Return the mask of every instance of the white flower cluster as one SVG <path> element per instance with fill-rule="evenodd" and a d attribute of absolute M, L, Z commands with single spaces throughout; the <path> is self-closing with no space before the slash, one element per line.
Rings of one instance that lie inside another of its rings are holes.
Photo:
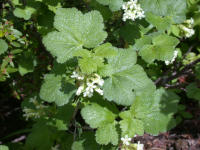
<path fill-rule="evenodd" d="M 144 12 L 141 7 L 139 3 L 138 4 L 138 0 L 131 0 L 127 2 L 125 2 L 122 6 L 123 11 L 124 9 L 123 19 L 121 20 L 126 21 L 128 19 L 133 20 L 131 21 L 135 21 L 137 19 L 141 19 L 145 17 Z"/>
<path fill-rule="evenodd" d="M 103 86 L 104 82 L 104 80 L 97 74 L 96 73 L 91 75 L 92 76 L 86 77 L 85 77 L 74 71 L 72 75 L 71 74 L 71 78 L 74 78 L 80 81 L 80 85 L 76 93 L 76 95 L 81 95 L 82 92 L 83 94 L 83 96 L 86 97 L 91 97 L 93 96 L 93 92 L 95 91 L 101 95 L 103 95 L 103 90 L 100 88 Z"/>
<path fill-rule="evenodd" d="M 137 145 L 137 150 L 143 150 L 144 148 L 144 144 L 140 144 L 140 140 L 136 145 Z"/>
<path fill-rule="evenodd" d="M 195 32 L 193 28 L 194 22 L 193 18 L 189 19 L 184 22 L 185 25 L 182 24 L 180 25 L 179 26 L 183 33 L 186 38 L 189 38 L 195 34 Z"/>
<path fill-rule="evenodd" d="M 176 50 L 175 49 L 174 54 L 172 60 L 168 61 L 165 61 L 165 64 L 168 65 L 173 63 L 178 55 L 178 51 Z"/>

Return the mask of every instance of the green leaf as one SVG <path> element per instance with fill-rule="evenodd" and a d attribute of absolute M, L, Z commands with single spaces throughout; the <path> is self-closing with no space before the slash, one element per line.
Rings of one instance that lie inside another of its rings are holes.
<path fill-rule="evenodd" d="M 54 143 L 54 141 L 56 138 L 56 132 L 53 132 L 53 131 L 50 127 L 45 124 L 45 121 L 41 121 L 37 123 L 33 126 L 32 132 L 28 135 L 25 145 L 25 149 L 32 150 L 36 150 L 34 149 L 41 150 L 50 150 Z"/>
<path fill-rule="evenodd" d="M 172 23 L 171 18 L 167 17 L 165 17 L 157 16 L 151 13 L 147 13 L 146 16 L 146 20 L 157 28 L 158 30 L 163 31 L 169 29 Z"/>
<path fill-rule="evenodd" d="M 101 144 L 102 145 L 106 145 L 110 143 L 114 144 L 112 145 L 117 145 L 118 143 L 118 134 L 115 126 L 115 122 L 113 123 L 106 124 L 97 129 L 96 134 L 95 133 L 97 143 Z"/>
<path fill-rule="evenodd" d="M 72 146 L 72 150 L 96 150 L 100 149 L 100 145 L 97 144 L 95 140 L 94 132 L 86 132 L 82 134 L 80 139 L 79 140 L 74 142 Z"/>
<path fill-rule="evenodd" d="M 175 23 L 182 23 L 185 19 L 186 21 L 186 17 L 187 7 L 186 0 L 153 0 L 140 0 L 140 3 L 145 12 L 150 12 L 156 15 L 161 16 L 168 16 L 172 18 Z"/>
<path fill-rule="evenodd" d="M 83 49 L 76 51 L 74 54 L 74 56 L 85 58 L 83 57 L 91 57 L 92 53 L 91 55 L 91 52 L 85 49 Z"/>
<path fill-rule="evenodd" d="M 73 57 L 73 53 L 77 51 L 82 49 L 82 45 L 77 41 L 75 39 L 71 34 L 68 34 L 64 32 L 63 32 L 54 31 L 49 33 L 43 38 L 43 42 L 48 51 L 55 57 L 57 57 L 57 62 L 62 63 L 66 62 L 68 60 Z"/>
<path fill-rule="evenodd" d="M 64 77 L 60 76 L 61 75 L 56 76 L 53 74 L 47 74 L 45 77 L 43 85 L 41 87 L 40 91 L 40 95 L 41 99 L 42 99 L 48 102 L 55 102 L 58 106 L 62 106 L 62 105 L 66 104 L 74 97 L 76 89 L 74 85 L 67 81 Z"/>
<path fill-rule="evenodd" d="M 176 122 L 173 116 L 177 111 L 178 107 L 179 98 L 175 93 L 162 89 L 158 89 L 153 95 L 153 93 L 147 97 L 143 97 L 141 96 L 136 99 L 131 107 L 131 113 L 133 117 L 140 120 L 144 122 L 143 123 L 145 132 L 155 135 L 159 134 L 161 132 L 165 132 L 169 130 L 173 127 L 174 127 Z"/>
<path fill-rule="evenodd" d="M 186 87 L 186 92 L 187 90 L 186 94 L 187 92 L 187 97 L 193 99 L 200 101 L 200 88 L 198 88 L 196 83 L 192 83 Z"/>
<path fill-rule="evenodd" d="M 174 54 L 174 50 L 175 48 L 179 42 L 180 41 L 176 38 L 175 37 L 169 36 L 165 34 L 160 34 L 154 37 L 153 37 L 152 41 L 152 45 L 146 45 L 141 49 L 139 53 L 142 57 L 147 63 L 151 63 L 155 60 L 163 60 L 161 61 L 171 60 L 173 58 Z"/>
<path fill-rule="evenodd" d="M 19 57 L 18 66 L 19 73 L 23 76 L 28 73 L 31 72 L 35 71 L 34 70 L 34 68 L 37 64 L 36 59 L 32 51 L 27 51 L 25 52 Z"/>
<path fill-rule="evenodd" d="M 104 43 L 106 44 L 103 44 L 99 46 L 94 49 L 95 54 L 93 55 L 101 57 L 106 58 L 114 56 L 118 55 L 117 54 L 117 53 L 114 47 L 109 43 Z"/>
<path fill-rule="evenodd" d="M 142 121 L 135 119 L 131 119 L 131 118 L 129 119 L 125 119 L 120 121 L 120 127 L 122 130 L 122 134 L 123 136 L 128 135 L 130 137 L 132 137 L 137 134 L 138 135 L 142 135 L 144 134 L 144 130 L 143 123 Z"/>
<path fill-rule="evenodd" d="M 105 124 L 111 123 L 114 122 L 116 116 L 109 110 L 105 107 L 103 107 L 95 103 L 90 104 L 92 105 L 88 105 L 84 107 L 81 111 L 81 114 L 86 123 L 90 125 L 91 128 L 97 128 Z"/>
<path fill-rule="evenodd" d="M 73 107 L 70 105 L 63 105 L 65 106 L 58 107 L 56 115 L 51 118 L 53 122 L 52 121 L 51 125 L 56 127 L 59 130 L 68 130 L 68 127 L 74 111 L 74 107 Z"/>
<path fill-rule="evenodd" d="M 100 57 L 96 57 L 94 56 L 92 57 L 85 57 L 81 59 L 79 59 L 79 65 L 81 69 L 82 74 L 83 73 L 90 74 L 97 71 L 97 68 L 103 66 L 104 59 Z"/>
<path fill-rule="evenodd" d="M 4 145 L 0 145 L 0 150 L 9 150 L 9 148 L 8 147 Z"/>
<path fill-rule="evenodd" d="M 95 0 L 98 2 L 103 5 L 109 5 L 109 7 L 112 11 L 116 11 L 120 10 L 121 7 L 123 3 L 123 0 Z"/>
<path fill-rule="evenodd" d="M 72 58 L 74 53 L 79 50 L 82 49 L 83 46 L 87 48 L 93 48 L 97 46 L 103 42 L 107 36 L 107 33 L 102 29 L 104 28 L 103 19 L 101 15 L 98 11 L 92 11 L 88 13 L 84 14 L 83 14 L 75 8 L 60 8 L 56 11 L 56 15 L 54 21 L 54 27 L 59 31 L 53 31 L 43 38 L 43 42 L 48 51 L 55 57 L 57 57 L 57 61 L 60 63 L 65 63 L 68 59 Z"/>
<path fill-rule="evenodd" d="M 35 11 L 35 9 L 31 7 L 25 7 L 24 9 L 20 8 L 16 8 L 13 13 L 16 17 L 26 19 L 24 20 L 28 20 L 32 17 L 31 16 Z"/>
<path fill-rule="evenodd" d="M 142 37 L 136 40 L 136 41 L 133 48 L 135 48 L 133 49 L 139 51 L 140 50 L 147 45 L 151 44 L 152 43 L 152 39 L 151 36 L 148 36 L 146 35 Z"/>
<path fill-rule="evenodd" d="M 155 87 L 153 83 L 147 76 L 143 69 L 139 65 L 135 65 L 137 59 L 136 58 L 136 52 L 131 48 L 126 50 L 119 49 L 118 51 L 118 55 L 112 58 L 108 59 L 108 64 L 112 66 L 112 70 L 110 70 L 110 76 L 107 80 L 106 78 L 103 88 L 104 92 L 104 97 L 110 101 L 113 101 L 120 105 L 130 105 L 132 104 L 134 99 L 134 95 L 133 90 L 135 90 L 137 95 L 137 92 L 141 91 L 148 87 L 148 90 L 151 92 L 155 90 Z"/>
<path fill-rule="evenodd" d="M 6 52 L 8 48 L 8 45 L 5 40 L 1 39 L 0 40 L 0 55 Z"/>
<path fill-rule="evenodd" d="M 132 44 L 136 41 L 135 40 L 140 38 L 141 39 L 140 37 L 141 35 L 139 26 L 136 24 L 131 24 L 127 22 L 126 22 L 125 26 L 120 27 L 120 29 L 119 33 L 123 39 L 124 38 L 128 43 Z"/>

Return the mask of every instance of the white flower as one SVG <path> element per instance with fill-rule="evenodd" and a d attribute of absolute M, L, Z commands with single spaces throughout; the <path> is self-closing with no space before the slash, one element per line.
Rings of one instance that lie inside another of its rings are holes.
<path fill-rule="evenodd" d="M 194 24 L 194 19 L 192 18 L 189 19 L 184 22 L 187 24 L 189 28 L 193 28 L 192 27 Z"/>
<path fill-rule="evenodd" d="M 102 79 L 101 78 L 98 74 L 93 74 L 88 77 L 86 81 L 84 79 L 85 77 L 80 75 L 76 72 L 74 71 L 72 75 L 71 74 L 71 78 L 75 78 L 76 79 L 81 80 L 83 81 L 79 81 L 80 85 L 78 88 L 77 92 L 76 90 L 76 95 L 81 95 L 82 92 L 83 94 L 83 96 L 86 97 L 91 97 L 93 96 L 93 92 L 95 91 L 101 95 L 103 95 L 103 90 L 99 88 L 102 87 L 104 83 L 104 80 Z"/>
<path fill-rule="evenodd" d="M 92 83 L 95 84 L 95 83 L 99 85 L 99 86 L 103 86 L 104 82 L 103 78 L 102 80 L 101 78 L 98 74 L 94 74 L 96 78 L 92 79 Z"/>
<path fill-rule="evenodd" d="M 142 144 L 140 144 L 140 140 L 137 144 L 137 150 L 143 150 L 144 149 L 144 145 Z"/>
<path fill-rule="evenodd" d="M 121 139 L 124 145 L 128 145 L 126 146 L 130 145 L 131 138 L 128 137 L 128 135 L 124 135 L 126 136 L 121 138 Z"/>
<path fill-rule="evenodd" d="M 80 85 L 77 91 L 76 90 L 76 95 L 80 95 L 83 91 L 84 89 L 84 85 L 82 83 L 81 87 Z"/>
<path fill-rule="evenodd" d="M 172 60 L 168 61 L 169 60 L 165 61 L 166 66 L 167 65 L 172 64 L 175 60 L 178 55 L 178 51 L 176 50 L 175 49 L 174 54 Z"/>
<path fill-rule="evenodd" d="M 84 80 L 84 76 L 79 75 L 75 70 L 71 76 L 71 78 L 74 78 L 80 80 Z"/>
<path fill-rule="evenodd" d="M 88 91 L 86 90 L 83 94 L 84 97 L 92 97 L 93 96 L 93 92 Z"/>
<path fill-rule="evenodd" d="M 137 19 L 141 19 L 145 17 L 144 12 L 141 7 L 137 0 L 130 0 L 129 2 L 125 2 L 122 6 L 122 8 L 124 11 L 123 17 L 122 20 L 125 21 L 128 19 L 133 20 L 131 21 L 135 21 Z"/>
<path fill-rule="evenodd" d="M 195 31 L 192 29 L 188 28 L 184 26 L 181 26 L 181 28 L 184 32 L 186 37 L 188 37 L 188 38 L 192 36 L 193 34 L 194 36 Z"/>
<path fill-rule="evenodd" d="M 103 95 L 103 90 L 99 88 L 96 88 L 95 91 L 99 93 L 101 95 Z"/>
<path fill-rule="evenodd" d="M 71 78 L 78 78 L 79 76 L 77 72 L 73 71 L 72 76 L 71 74 Z"/>
<path fill-rule="evenodd" d="M 181 24 L 180 26 L 179 24 L 179 26 L 183 33 L 185 37 L 189 38 L 195 34 L 195 30 L 193 29 L 192 28 L 192 24 L 188 24 L 187 26 Z M 190 21 L 188 22 L 194 23 L 190 18 Z"/>
<path fill-rule="evenodd" d="M 185 35 L 187 38 L 188 38 L 194 35 L 195 33 L 196 32 L 192 29 L 188 29 Z"/>

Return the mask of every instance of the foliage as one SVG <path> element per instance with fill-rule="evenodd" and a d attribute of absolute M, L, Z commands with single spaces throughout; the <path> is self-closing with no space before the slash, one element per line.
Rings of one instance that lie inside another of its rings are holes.
<path fill-rule="evenodd" d="M 146 133 L 154 135 L 168 131 L 176 126 L 183 118 L 192 118 L 191 114 L 186 112 L 186 106 L 179 104 L 185 98 L 181 94 L 185 94 L 189 100 L 200 100 L 199 70 L 200 60 L 199 39 L 200 19 L 199 21 L 200 9 L 197 5 L 200 1 L 186 0 L 139 0 L 134 2 L 126 0 L 79 0 L 75 1 L 55 0 L 13 0 L 3 0 L 2 5 L 0 25 L 0 82 L 10 86 L 15 97 L 23 102 L 21 104 L 24 118 L 28 123 L 29 132 L 26 140 L 13 149 L 18 150 L 53 150 L 57 149 L 64 150 L 92 150 L 96 149 L 109 150 L 118 148 L 125 149 L 136 149 L 143 144 L 130 144 L 130 138 Z M 0 149 L 8 149 L 0 144 Z M 125 10 L 127 18 L 123 19 Z"/>

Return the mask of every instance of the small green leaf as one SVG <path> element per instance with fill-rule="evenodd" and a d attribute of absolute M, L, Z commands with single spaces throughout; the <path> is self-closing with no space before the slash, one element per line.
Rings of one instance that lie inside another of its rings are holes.
<path fill-rule="evenodd" d="M 18 69 L 20 74 L 23 76 L 26 74 L 30 72 L 33 72 L 34 70 L 34 68 L 37 64 L 36 59 L 32 51 L 25 51 L 19 58 L 18 65 Z"/>
<path fill-rule="evenodd" d="M 8 45 L 5 40 L 1 39 L 0 40 L 0 55 L 6 52 L 8 48 Z"/>
<path fill-rule="evenodd" d="M 110 124 L 106 124 L 97 129 L 96 134 L 95 133 L 97 143 L 101 144 L 102 145 L 108 145 L 106 144 L 112 143 L 113 145 L 117 145 L 118 143 L 118 135 L 115 125 L 115 123 L 108 123 Z"/>
<path fill-rule="evenodd" d="M 84 107 L 81 111 L 81 114 L 86 123 L 90 125 L 90 127 L 95 128 L 97 128 L 105 124 L 111 123 L 114 122 L 116 116 L 109 110 L 105 107 L 103 107 L 95 103 L 90 104 L 92 105 L 88 105 Z"/>
<path fill-rule="evenodd" d="M 0 150 L 9 150 L 9 148 L 8 147 L 4 145 L 0 145 Z"/>
<path fill-rule="evenodd" d="M 125 119 L 121 118 L 124 119 L 120 121 L 120 127 L 122 130 L 122 136 L 128 135 L 129 137 L 133 137 L 137 134 L 138 135 L 143 135 L 144 133 L 144 126 L 142 121 L 137 119 L 132 119 L 131 117 L 127 119 Z"/>
<path fill-rule="evenodd" d="M 123 0 L 98 0 L 96 1 L 103 5 L 109 5 L 109 7 L 112 11 L 116 11 L 120 10 L 121 7 L 123 3 Z"/>
<path fill-rule="evenodd" d="M 82 73 L 90 74 L 97 71 L 97 68 L 103 66 L 104 59 L 100 57 L 95 57 L 95 56 L 93 57 L 85 57 L 81 59 L 79 59 L 79 65 Z"/>
<path fill-rule="evenodd" d="M 76 89 L 74 85 L 69 82 L 63 77 L 59 75 L 55 76 L 57 75 L 51 74 L 47 74 L 45 77 L 43 85 L 41 87 L 40 91 L 40 95 L 41 99 L 42 99 L 48 102 L 55 102 L 58 106 L 62 106 L 62 105 L 66 104 L 74 97 Z"/>
<path fill-rule="evenodd" d="M 93 55 L 105 58 L 115 56 L 117 53 L 115 49 L 110 43 L 105 43 L 107 44 L 103 44 L 99 46 L 94 49 L 95 54 Z"/>
<path fill-rule="evenodd" d="M 177 45 L 179 42 L 180 41 L 176 38 L 171 36 L 169 36 L 165 34 L 160 34 L 152 38 L 152 44 L 150 45 L 146 45 L 141 49 L 139 53 L 142 57 L 147 63 L 151 63 L 155 60 L 163 60 L 161 61 L 171 60 L 173 58 L 174 54 L 174 50 Z"/>
<path fill-rule="evenodd" d="M 190 98 L 200 101 L 200 88 L 198 88 L 196 83 L 192 83 L 186 87 L 186 92 L 187 90 L 186 94 L 187 92 L 187 97 Z"/>
<path fill-rule="evenodd" d="M 157 28 L 158 30 L 163 31 L 169 29 L 172 23 L 172 21 L 169 17 L 165 17 L 157 16 L 151 13 L 147 13 L 146 16 L 146 20 Z"/>
<path fill-rule="evenodd" d="M 31 16 L 35 11 L 35 9 L 31 7 L 27 7 L 23 9 L 21 8 L 16 8 L 13 13 L 14 13 L 15 16 L 19 18 L 24 18 L 22 19 L 28 20 L 32 17 Z"/>

